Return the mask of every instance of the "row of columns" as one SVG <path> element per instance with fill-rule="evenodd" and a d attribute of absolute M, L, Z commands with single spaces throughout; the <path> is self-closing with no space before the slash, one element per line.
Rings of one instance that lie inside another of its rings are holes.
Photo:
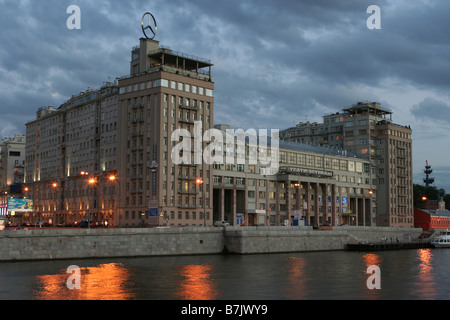
<path fill-rule="evenodd" d="M 275 214 L 276 218 L 276 225 L 282 225 L 280 208 L 281 202 L 279 194 L 285 191 L 285 205 L 286 219 L 291 226 L 293 222 L 292 216 L 294 215 L 291 204 L 291 193 L 295 192 L 295 210 L 299 210 L 305 218 L 307 225 L 329 224 L 335 226 L 344 222 L 338 218 L 336 198 L 339 193 L 340 209 L 340 213 L 341 219 L 343 214 L 342 197 L 338 191 L 338 186 L 329 183 L 293 181 L 289 179 L 285 181 L 285 187 L 283 191 L 280 187 L 280 183 L 276 182 L 276 210 Z M 351 216 L 355 217 L 354 225 L 358 225 L 360 221 L 363 226 L 371 225 L 371 221 L 366 221 L 366 201 L 369 201 L 369 211 L 371 207 L 370 204 L 371 199 L 363 197 L 352 197 L 347 199 L 347 210 L 351 210 Z M 220 188 L 220 208 L 219 212 L 221 220 L 225 220 L 225 190 L 232 190 L 232 200 L 231 213 L 234 225 L 236 220 L 237 210 L 237 198 L 236 179 L 234 178 L 232 183 L 233 187 L 227 187 L 225 186 Z M 264 190 L 260 190 L 258 179 L 255 179 L 255 209 L 259 209 L 261 204 L 259 196 L 259 191 L 265 191 L 265 195 L 266 225 L 270 225 L 270 210 L 269 187 L 266 179 L 266 185 Z M 244 186 L 244 205 L 246 217 L 248 213 L 248 186 Z M 304 201 L 306 208 L 304 208 L 300 198 L 301 185 L 305 186 Z M 328 198 L 329 194 L 331 199 L 331 211 L 329 215 L 328 211 Z M 314 205 L 314 213 L 310 212 L 311 205 Z M 311 200 L 311 194 L 314 194 L 314 200 Z M 362 222 L 358 217 L 361 213 Z M 293 191 L 292 184 L 296 185 Z M 362 213 L 359 209 L 361 203 Z M 330 194 L 327 193 L 330 186 Z M 320 197 L 323 197 L 320 203 Z"/>

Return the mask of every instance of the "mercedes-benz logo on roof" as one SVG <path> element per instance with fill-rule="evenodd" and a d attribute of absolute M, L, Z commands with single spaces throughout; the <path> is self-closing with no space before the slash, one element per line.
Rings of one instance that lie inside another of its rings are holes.
<path fill-rule="evenodd" d="M 157 26 L 156 20 L 152 14 L 148 12 L 146 12 L 143 16 L 141 22 L 142 30 L 146 38 L 151 40 L 156 36 Z M 153 36 L 149 37 L 146 32 L 147 28 L 149 31 L 150 29 L 149 34 L 151 33 L 151 35 Z"/>

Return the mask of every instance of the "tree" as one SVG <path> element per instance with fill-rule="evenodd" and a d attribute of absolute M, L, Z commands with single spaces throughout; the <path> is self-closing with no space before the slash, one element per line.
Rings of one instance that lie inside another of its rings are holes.
<path fill-rule="evenodd" d="M 424 203 L 429 200 L 435 200 L 437 201 L 443 198 L 445 202 L 446 193 L 444 189 L 438 189 L 434 186 L 425 187 L 425 186 L 414 184 L 413 187 L 413 196 L 414 208 L 422 208 Z M 448 202 L 450 206 L 450 202 L 446 201 L 446 208 Z M 449 197 L 447 200 L 450 200 L 450 194 Z M 426 200 L 423 199 L 423 197 L 426 197 Z"/>
<path fill-rule="evenodd" d="M 446 194 L 443 198 L 445 202 L 445 208 L 448 210 L 450 210 L 450 194 Z"/>

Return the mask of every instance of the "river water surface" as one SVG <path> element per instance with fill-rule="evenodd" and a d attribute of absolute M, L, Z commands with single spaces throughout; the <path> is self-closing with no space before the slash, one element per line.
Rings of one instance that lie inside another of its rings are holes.
<path fill-rule="evenodd" d="M 19 300 L 270 300 L 349 299 L 356 300 L 417 299 L 422 300 L 433 299 L 442 300 L 450 298 L 450 249 L 418 249 L 365 253 L 341 251 L 251 255 L 222 255 L 97 259 L 0 263 L 0 300 Z M 66 280 L 73 275 L 67 272 L 68 266 L 78 266 L 80 271 L 79 281 L 80 289 L 70 289 Z M 374 265 L 379 267 L 378 278 L 380 289 L 369 289 L 367 281 L 371 275 L 367 273 L 367 268 Z"/>

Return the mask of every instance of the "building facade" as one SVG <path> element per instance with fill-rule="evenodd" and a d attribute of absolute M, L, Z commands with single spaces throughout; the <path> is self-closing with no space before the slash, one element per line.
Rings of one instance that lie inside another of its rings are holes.
<path fill-rule="evenodd" d="M 26 191 L 21 187 L 24 180 L 25 152 L 26 140 L 25 135 L 17 134 L 11 138 L 4 138 L 0 140 L 0 192 L 1 190 L 0 199 L 0 220 L 8 217 L 16 219 L 20 217 L 21 213 L 17 212 L 17 216 L 8 205 L 9 198 L 22 198 L 26 195 Z M 11 214 L 15 216 L 11 217 Z"/>
<path fill-rule="evenodd" d="M 439 229 L 444 229 L 448 230 L 450 227 L 450 211 L 445 210 L 445 203 L 444 208 L 432 209 L 415 209 L 414 212 L 415 217 L 414 222 L 414 226 L 417 228 L 421 228 L 425 231 L 435 231 Z"/>
<path fill-rule="evenodd" d="M 107 220 L 112 221 L 115 215 L 115 185 L 108 180 L 108 174 L 114 174 L 116 170 L 117 142 L 118 131 L 117 122 L 117 100 L 118 88 L 117 83 L 108 83 L 99 90 L 89 89 L 74 96 L 59 107 L 40 108 L 36 114 L 36 119 L 26 124 L 26 135 L 28 139 L 26 150 L 25 183 L 30 195 L 34 200 L 35 209 L 33 213 L 26 214 L 25 221 L 31 223 L 39 221 L 54 225 L 66 222 L 77 222 L 84 220 L 99 222 Z"/>
<path fill-rule="evenodd" d="M 27 148 L 26 182 L 35 201 L 36 211 L 26 219 L 44 221 L 54 224 L 87 220 L 102 224 L 106 221 L 113 225 L 129 226 L 146 225 L 160 225 L 170 218 L 175 224 L 212 225 L 212 165 L 187 163 L 174 164 L 172 160 L 172 150 L 177 141 L 172 141 L 172 132 L 179 129 L 194 133 L 194 122 L 201 123 L 203 132 L 212 127 L 214 102 L 213 94 L 214 86 L 211 75 L 212 64 L 207 60 L 161 47 L 157 41 L 141 38 L 140 45 L 132 50 L 129 75 L 110 83 L 98 90 L 89 89 L 73 97 L 58 108 L 49 107 L 39 109 L 35 120 L 26 124 L 29 141 Z"/>
<path fill-rule="evenodd" d="M 139 214 L 150 212 L 151 223 L 157 225 L 166 223 L 170 220 L 174 225 L 212 225 L 212 166 L 203 162 L 195 164 L 193 152 L 185 156 L 191 161 L 176 164 L 172 158 L 172 150 L 180 140 L 172 138 L 172 132 L 182 130 L 193 137 L 195 123 L 201 124 L 201 134 L 213 126 L 214 99 L 213 95 L 214 85 L 212 81 L 211 61 L 162 47 L 156 40 L 140 39 L 140 46 L 133 49 L 129 77 L 125 77 L 120 80 L 119 105 L 120 122 L 119 157 L 120 164 L 118 177 L 120 181 L 125 221 L 132 220 Z M 190 142 L 192 137 L 183 137 Z"/>
<path fill-rule="evenodd" d="M 286 141 L 298 142 L 306 139 L 310 142 L 319 145 L 349 151 L 369 159 L 371 164 L 371 184 L 377 188 L 377 210 L 378 214 L 377 225 L 381 226 L 404 227 L 413 227 L 414 222 L 413 207 L 412 147 L 412 131 L 410 127 L 396 124 L 392 122 L 392 112 L 383 109 L 378 102 L 366 103 L 360 102 L 348 108 L 344 108 L 343 112 L 324 116 L 324 123 L 314 126 L 314 134 L 308 136 L 302 128 L 309 125 L 303 124 L 293 128 L 286 129 L 280 133 L 280 138 Z"/>
<path fill-rule="evenodd" d="M 260 163 L 252 164 L 248 161 L 250 148 L 246 147 L 246 164 L 214 163 L 214 220 L 226 220 L 233 224 L 260 225 L 345 225 L 374 226 L 376 222 L 376 189 L 370 184 L 370 162 L 366 159 L 349 153 L 343 154 L 335 150 L 303 144 L 281 142 L 278 151 L 279 167 L 275 174 L 268 175 L 261 171 L 265 166 Z M 224 130 L 230 127 L 217 126 Z"/>
<path fill-rule="evenodd" d="M 26 136 L 17 133 L 14 137 L 10 138 L 4 138 L 0 140 L 0 186 L 4 188 L 11 185 L 23 183 L 24 177 L 25 154 Z"/>

